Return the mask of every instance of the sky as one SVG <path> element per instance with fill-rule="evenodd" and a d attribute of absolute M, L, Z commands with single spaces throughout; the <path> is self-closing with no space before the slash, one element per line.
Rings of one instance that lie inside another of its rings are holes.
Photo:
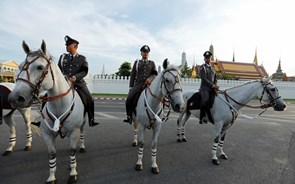
<path fill-rule="evenodd" d="M 66 52 L 63 38 L 68 35 L 80 42 L 78 52 L 86 57 L 89 64 L 89 71 L 90 75 L 101 74 L 104 66 L 106 74 L 115 74 L 123 62 L 127 61 L 133 64 L 136 59 L 141 58 L 139 49 L 146 44 L 150 46 L 151 50 L 149 58 L 155 61 L 157 66 L 161 65 L 166 57 L 173 64 L 180 65 L 182 52 L 186 52 L 188 65 L 203 64 L 203 54 L 212 43 L 214 47 L 214 55 L 220 60 L 231 61 L 235 52 L 235 61 L 248 63 L 253 62 L 256 48 L 258 59 L 258 64 L 263 65 L 269 74 L 275 73 L 280 59 L 282 70 L 289 76 L 295 76 L 294 46 L 295 40 L 294 11 L 295 3 L 290 0 L 183 0 L 103 0 L 98 1 L 84 0 L 44 0 L 40 1 L 32 0 L 0 0 L 1 9 L 0 24 L 0 62 L 11 60 L 21 63 L 26 57 L 21 45 L 24 39 L 33 51 L 40 48 L 42 39 L 46 42 L 48 50 L 57 62 L 61 54 Z"/>

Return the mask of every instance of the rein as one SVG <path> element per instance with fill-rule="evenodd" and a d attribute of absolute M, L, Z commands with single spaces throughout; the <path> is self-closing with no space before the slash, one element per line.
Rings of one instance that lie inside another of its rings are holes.
<path fill-rule="evenodd" d="M 65 96 L 72 90 L 73 90 L 73 86 L 71 86 L 66 92 L 55 96 L 45 96 L 38 98 L 42 100 L 42 102 L 47 102 L 56 100 Z"/>
<path fill-rule="evenodd" d="M 260 98 L 259 99 L 261 105 L 259 106 L 253 106 L 241 103 L 237 101 L 228 95 L 226 91 L 228 90 L 223 91 L 225 96 L 227 101 L 228 101 L 228 98 L 237 104 L 241 106 L 243 106 L 251 108 L 257 108 L 264 109 L 275 106 L 275 105 L 274 101 L 282 97 L 279 96 L 275 98 L 272 95 L 267 87 L 268 85 L 272 85 L 271 84 L 270 82 L 265 84 L 264 84 L 262 80 L 260 82 L 263 87 L 263 91 Z M 263 104 L 262 102 L 262 99 L 264 95 L 265 91 L 267 93 L 268 97 L 270 100 L 271 101 L 267 104 Z"/>
<path fill-rule="evenodd" d="M 261 105 L 257 106 L 253 106 L 241 103 L 235 100 L 235 99 L 228 95 L 226 91 L 228 90 L 225 90 L 224 93 L 224 97 L 225 95 L 227 102 L 229 98 L 231 101 L 232 99 L 232 101 L 241 106 L 243 106 L 251 108 L 258 108 L 263 109 L 267 108 L 272 107 L 272 104 L 271 103 L 267 104 L 262 104 L 260 100 Z"/>
<path fill-rule="evenodd" d="M 148 110 L 150 110 L 155 117 L 155 119 L 159 122 L 167 121 L 171 111 L 171 94 L 177 91 L 182 91 L 182 88 L 179 88 L 175 89 L 174 86 L 178 83 L 180 83 L 180 81 L 177 74 L 177 76 L 176 76 L 170 71 L 173 70 L 179 72 L 175 69 L 171 69 L 164 71 L 161 77 L 161 83 L 160 87 L 162 90 L 163 83 L 166 91 L 166 95 L 162 98 L 159 97 L 154 94 L 151 90 L 150 86 L 148 86 L 146 90 L 144 92 L 144 103 L 146 112 L 148 117 L 150 121 L 154 123 L 154 118 L 153 120 L 149 113 Z M 147 102 L 146 95 L 146 91 L 148 90 L 151 96 L 156 99 L 161 103 L 163 104 L 163 107 L 159 109 L 160 110 L 156 113 L 152 110 Z M 166 73 L 168 72 L 173 76 L 174 76 L 175 81 L 173 85 L 173 90 L 171 91 L 169 91 L 166 85 L 165 80 L 164 74 Z M 163 110 L 165 106 L 170 107 L 168 112 L 166 116 L 165 114 L 163 119 L 162 120 L 159 116 Z"/>
<path fill-rule="evenodd" d="M 56 117 L 48 108 L 46 104 L 46 111 L 48 115 L 52 122 L 54 122 L 53 127 L 53 128 L 49 125 L 41 109 L 40 110 L 41 115 L 46 125 L 50 130 L 55 132 L 59 132 L 59 133 L 63 139 L 64 135 L 61 132 L 60 130 L 66 120 L 70 115 L 72 112 L 74 108 L 75 103 L 74 103 L 76 98 L 74 94 L 73 85 L 71 85 L 69 89 L 65 92 L 61 94 L 54 96 L 47 96 L 39 97 L 39 91 L 43 82 L 45 78 L 49 72 L 49 68 L 52 77 L 53 83 L 53 87 L 55 83 L 55 80 L 51 66 L 51 57 L 47 58 L 40 50 L 37 55 L 33 60 L 29 61 L 28 60 L 29 55 L 34 53 L 29 53 L 26 58 L 26 60 L 24 64 L 21 69 L 20 73 L 17 76 L 17 77 L 16 81 L 20 80 L 25 82 L 33 89 L 32 96 L 33 94 L 33 99 L 37 99 L 39 101 L 44 102 L 48 102 L 56 100 L 61 98 L 67 95 L 72 91 L 73 91 L 73 99 L 70 106 L 68 108 L 60 117 Z M 31 82 L 30 74 L 28 70 L 30 65 L 34 62 L 40 58 L 41 58 L 45 59 L 47 63 L 41 75 L 41 76 L 35 85 Z M 19 77 L 22 72 L 26 72 L 27 78 L 28 79 L 21 78 Z"/>

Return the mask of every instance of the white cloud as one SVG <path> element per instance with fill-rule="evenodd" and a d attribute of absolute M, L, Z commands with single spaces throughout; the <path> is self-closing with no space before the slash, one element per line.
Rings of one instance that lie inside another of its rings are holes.
<path fill-rule="evenodd" d="M 291 25 L 294 14 L 292 8 L 292 1 L 285 0 L 281 1 L 247 0 L 236 1 L 232 0 L 196 1 L 190 0 L 178 1 L 174 0 L 169 3 L 163 0 L 138 2 L 134 0 L 122 1 L 105 1 L 101 2 L 85 1 L 59 1 L 55 0 L 39 2 L 32 1 L 18 2 L 4 0 L 0 2 L 2 9 L 2 14 L 0 18 L 0 45 L 6 52 L 0 53 L 0 57 L 22 61 L 24 56 L 21 46 L 21 40 L 26 40 L 32 48 L 38 48 L 44 38 L 49 49 L 56 58 L 65 50 L 63 38 L 66 34 L 80 41 L 79 52 L 87 56 L 91 67 L 90 73 L 100 73 L 104 64 L 107 73 L 115 73 L 122 62 L 127 60 L 132 62 L 140 56 L 139 49 L 143 44 L 148 44 L 151 48 L 150 58 L 156 61 L 157 65 L 161 65 L 163 60 L 168 57 L 172 63 L 180 63 L 181 55 L 183 51 L 187 52 L 187 58 L 190 66 L 194 60 L 199 64 L 203 61 L 202 57 L 203 51 L 208 50 L 210 43 L 214 45 L 216 55 L 219 59 L 231 60 L 234 48 L 236 61 L 247 62 L 253 62 L 256 46 L 258 51 L 258 61 L 264 65 L 269 73 L 275 73 L 280 56 L 282 60 L 282 68 L 289 76 L 295 74 L 292 45 L 295 41 L 294 29 Z"/>

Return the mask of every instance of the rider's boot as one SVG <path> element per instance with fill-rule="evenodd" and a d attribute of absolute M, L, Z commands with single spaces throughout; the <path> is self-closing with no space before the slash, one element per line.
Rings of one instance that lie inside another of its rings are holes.
<path fill-rule="evenodd" d="M 200 110 L 200 113 L 199 124 L 207 123 L 206 112 L 207 111 L 206 107 L 202 106 Z"/>
<path fill-rule="evenodd" d="M 95 125 L 99 125 L 99 123 L 97 122 L 95 122 L 94 117 L 94 101 L 91 101 L 89 106 L 88 113 L 89 126 L 92 127 L 97 126 Z"/>

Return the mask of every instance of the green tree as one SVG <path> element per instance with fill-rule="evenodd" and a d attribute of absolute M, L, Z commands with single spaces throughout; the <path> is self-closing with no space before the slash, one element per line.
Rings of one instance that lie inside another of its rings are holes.
<path fill-rule="evenodd" d="M 192 70 L 190 67 L 189 68 L 186 61 L 182 69 L 181 70 L 181 77 L 184 78 L 184 77 L 191 78 Z"/>
<path fill-rule="evenodd" d="M 130 63 L 126 61 L 122 64 L 121 65 L 119 69 L 118 70 L 120 71 L 116 72 L 116 75 L 121 76 L 130 76 L 131 70 L 131 63 Z"/>

